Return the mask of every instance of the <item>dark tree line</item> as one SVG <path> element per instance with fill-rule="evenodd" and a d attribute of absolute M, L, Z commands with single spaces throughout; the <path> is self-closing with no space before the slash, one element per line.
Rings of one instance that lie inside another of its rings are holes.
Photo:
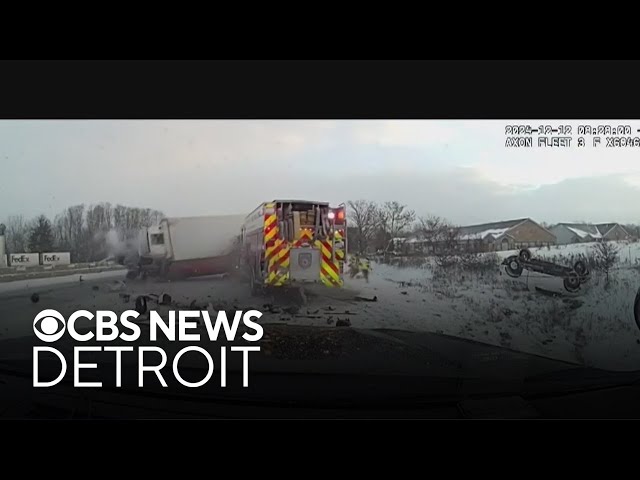
<path fill-rule="evenodd" d="M 53 222 L 44 215 L 40 215 L 34 219 L 28 220 L 21 215 L 9 217 L 6 222 L 6 246 L 8 253 L 59 251 L 70 251 L 74 262 L 86 262 L 102 260 L 113 254 L 117 244 L 122 244 L 136 239 L 141 228 L 156 224 L 164 215 L 157 210 L 99 203 L 94 205 L 86 206 L 82 204 L 69 207 L 54 217 Z"/>

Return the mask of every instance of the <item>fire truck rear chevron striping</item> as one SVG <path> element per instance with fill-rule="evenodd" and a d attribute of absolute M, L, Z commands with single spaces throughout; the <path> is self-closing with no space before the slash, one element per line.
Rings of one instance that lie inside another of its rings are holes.
<path fill-rule="evenodd" d="M 328 203 L 298 200 L 275 200 L 260 205 L 246 217 L 242 230 L 242 241 L 241 264 L 248 274 L 254 292 L 263 287 L 275 287 L 299 285 L 307 283 L 321 283 L 329 287 L 342 287 L 346 255 L 346 209 L 343 204 L 335 208 L 331 208 Z"/>

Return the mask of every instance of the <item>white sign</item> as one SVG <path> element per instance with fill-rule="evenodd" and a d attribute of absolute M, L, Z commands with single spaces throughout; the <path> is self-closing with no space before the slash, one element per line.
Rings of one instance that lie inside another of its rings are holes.
<path fill-rule="evenodd" d="M 15 254 L 10 254 L 9 257 L 10 266 L 14 267 L 19 266 L 31 267 L 32 266 L 39 266 L 39 253 L 17 253 Z"/>
<path fill-rule="evenodd" d="M 70 265 L 70 252 L 56 252 L 54 253 L 42 253 L 41 256 L 42 265 Z"/>

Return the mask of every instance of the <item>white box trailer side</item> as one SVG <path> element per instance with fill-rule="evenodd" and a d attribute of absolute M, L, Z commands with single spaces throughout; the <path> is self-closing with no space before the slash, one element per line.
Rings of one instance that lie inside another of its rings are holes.
<path fill-rule="evenodd" d="M 168 233 L 165 242 L 168 253 L 168 259 L 175 262 L 193 259 L 215 257 L 227 255 L 233 251 L 235 241 L 240 234 L 245 215 L 222 215 L 220 216 L 211 216 L 172 218 L 167 218 L 162 221 L 162 230 Z"/>

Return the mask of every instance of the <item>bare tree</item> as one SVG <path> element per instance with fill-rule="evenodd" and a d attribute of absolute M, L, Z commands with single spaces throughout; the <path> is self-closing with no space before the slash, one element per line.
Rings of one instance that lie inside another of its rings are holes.
<path fill-rule="evenodd" d="M 358 252 L 362 253 L 366 251 L 372 238 L 381 224 L 380 210 L 375 202 L 365 200 L 347 201 L 350 212 L 347 217 L 348 221 L 355 230 L 355 238 Z"/>
<path fill-rule="evenodd" d="M 13 253 L 19 253 L 26 252 L 29 232 L 29 226 L 22 215 L 17 215 L 13 216 L 10 216 L 5 223 L 6 229 L 5 233 L 6 239 L 6 247 L 8 252 Z"/>
<path fill-rule="evenodd" d="M 129 241 L 136 238 L 140 229 L 157 223 L 164 215 L 160 211 L 147 208 L 127 207 L 123 205 L 118 205 L 114 208 L 108 203 L 100 203 L 88 207 L 77 205 L 70 207 L 54 217 L 50 230 L 55 248 L 71 252 L 74 259 L 79 262 L 85 262 L 105 259 L 107 255 L 107 234 L 115 228 L 121 241 Z M 22 215 L 7 218 L 6 224 L 7 250 L 12 253 L 26 252 L 30 233 L 36 226 L 38 222 L 27 222 Z M 40 219 L 39 223 L 43 224 L 44 220 Z"/>
<path fill-rule="evenodd" d="M 396 201 L 385 202 L 380 211 L 380 227 L 384 234 L 386 246 L 385 250 L 389 248 L 392 239 L 399 237 L 415 222 L 416 216 L 414 211 Z"/>
<path fill-rule="evenodd" d="M 434 215 L 427 215 L 418 219 L 418 232 L 428 246 L 428 250 L 435 253 L 445 251 L 449 252 L 453 250 L 459 239 L 459 229 L 444 218 Z"/>

